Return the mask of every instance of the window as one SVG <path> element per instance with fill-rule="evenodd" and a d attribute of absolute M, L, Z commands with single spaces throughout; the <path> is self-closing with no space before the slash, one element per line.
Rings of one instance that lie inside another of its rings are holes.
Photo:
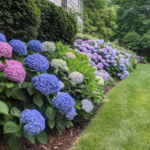
<path fill-rule="evenodd" d="M 67 11 L 67 0 L 61 0 L 61 5 L 63 9 Z"/>
<path fill-rule="evenodd" d="M 78 12 L 81 13 L 82 13 L 82 5 L 83 1 L 82 0 L 78 0 Z"/>

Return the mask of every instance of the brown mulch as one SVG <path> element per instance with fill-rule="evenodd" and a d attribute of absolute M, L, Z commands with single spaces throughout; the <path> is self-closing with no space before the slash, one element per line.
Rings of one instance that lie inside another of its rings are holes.
<path fill-rule="evenodd" d="M 36 144 L 34 145 L 28 141 L 28 140 L 23 137 L 22 138 L 23 143 L 21 149 L 19 150 L 69 150 L 72 146 L 78 139 L 80 135 L 84 130 L 86 126 L 87 126 L 90 121 L 90 119 L 86 119 L 88 120 L 83 120 L 77 123 L 75 123 L 72 129 L 69 129 L 65 130 L 63 135 L 59 135 L 56 129 L 55 130 L 51 130 L 47 128 L 46 131 L 47 136 L 48 140 L 47 144 L 44 145 L 36 141 Z M 5 144 L 1 136 L 0 139 L 0 150 L 10 150 L 7 144 Z M 106 88 L 105 86 L 104 94 L 105 94 L 115 86 L 107 86 Z M 98 112 L 99 108 L 104 104 L 102 102 L 101 105 L 96 108 L 94 115 Z M 117 83 L 121 82 L 119 81 L 115 82 Z"/>

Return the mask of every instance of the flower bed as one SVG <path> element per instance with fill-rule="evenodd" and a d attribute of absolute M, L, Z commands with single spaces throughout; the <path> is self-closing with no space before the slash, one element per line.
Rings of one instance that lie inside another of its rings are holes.
<path fill-rule="evenodd" d="M 78 49 L 73 50 L 68 48 L 70 46 L 65 46 L 61 43 L 54 43 L 46 41 L 42 43 L 37 40 L 32 40 L 27 44 L 19 40 L 13 39 L 7 44 L 5 40 L 0 42 L 0 82 L 1 86 L 0 91 L 1 102 L 0 109 L 0 125 L 4 139 L 9 146 L 11 150 L 19 150 L 22 144 L 22 135 L 32 143 L 35 144 L 35 138 L 42 144 L 46 144 L 47 138 L 45 131 L 44 131 L 46 127 L 57 129 L 59 134 L 63 134 L 64 130 L 72 127 L 74 123 L 82 120 L 91 118 L 95 109 L 102 101 L 104 97 L 104 85 L 114 84 L 112 77 L 123 79 L 129 74 L 128 71 L 132 71 L 136 64 L 136 58 L 124 52 L 111 47 L 110 48 L 111 42 L 105 45 L 103 40 L 94 41 L 90 40 L 84 42 L 81 40 L 77 40 L 74 44 Z"/>

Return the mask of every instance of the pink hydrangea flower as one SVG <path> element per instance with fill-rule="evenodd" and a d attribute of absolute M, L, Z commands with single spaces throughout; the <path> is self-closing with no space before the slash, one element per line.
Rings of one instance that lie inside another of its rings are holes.
<path fill-rule="evenodd" d="M 77 57 L 70 52 L 69 52 L 65 54 L 68 56 L 66 57 L 70 58 L 74 58 Z"/>
<path fill-rule="evenodd" d="M 15 60 L 6 60 L 6 65 L 4 69 L 5 78 L 6 76 L 9 80 L 19 82 L 21 84 L 24 82 L 25 78 L 26 72 L 23 67 L 21 63 Z"/>
<path fill-rule="evenodd" d="M 4 42 L 0 42 L 0 57 L 4 56 L 2 57 L 6 58 L 10 58 L 12 55 L 12 48 L 8 43 Z"/>
<path fill-rule="evenodd" d="M 3 72 L 4 68 L 5 67 L 1 61 L 0 62 L 0 72 Z"/>

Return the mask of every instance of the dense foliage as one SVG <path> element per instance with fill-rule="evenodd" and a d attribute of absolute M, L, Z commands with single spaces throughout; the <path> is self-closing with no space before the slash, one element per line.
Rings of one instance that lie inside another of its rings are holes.
<path fill-rule="evenodd" d="M 141 0 L 123 0 L 125 1 L 119 0 L 113 0 L 109 3 L 112 5 L 119 5 L 120 7 L 120 8 L 117 13 L 117 23 L 118 27 L 116 31 L 116 34 L 114 38 L 121 39 L 129 32 L 134 31 L 138 33 L 141 36 L 146 33 L 150 30 L 150 10 L 148 6 L 150 5 L 150 1 L 148 0 L 141 1 Z"/>
<path fill-rule="evenodd" d="M 111 36 L 115 35 L 114 34 L 115 29 L 116 31 L 117 26 L 115 22 L 117 18 L 117 14 L 116 12 L 118 8 L 116 7 L 108 7 L 107 2 L 107 0 L 89 0 L 84 2 L 83 15 L 83 33 L 89 34 L 98 37 L 99 39 L 104 38 L 105 40 L 109 40 Z"/>
<path fill-rule="evenodd" d="M 65 46 L 61 43 L 57 43 L 47 42 L 49 47 L 45 47 L 45 41 L 41 51 L 35 52 L 35 48 L 41 46 L 41 43 L 36 41 L 30 41 L 27 48 L 29 53 L 24 55 L 21 51 L 22 43 L 13 49 L 7 42 L 0 42 L 1 51 L 0 52 L 0 126 L 3 130 L 4 138 L 11 150 L 19 150 L 22 144 L 21 136 L 23 136 L 28 139 L 31 143 L 35 144 L 35 139 L 44 144 L 48 141 L 47 140 L 44 130 L 47 124 L 52 130 L 55 126 L 61 135 L 65 129 L 72 127 L 74 122 L 77 122 L 83 119 L 91 118 L 96 105 L 100 104 L 103 98 L 103 88 L 104 84 L 102 78 L 99 79 L 95 78 L 95 69 L 89 65 L 87 56 L 80 54 L 69 49 L 69 46 Z M 18 40 L 14 40 L 13 45 L 18 42 Z M 86 98 L 86 102 L 82 101 Z M 24 49 L 22 49 L 23 53 Z"/>
<path fill-rule="evenodd" d="M 41 21 L 40 15 L 40 11 L 35 3 L 35 1 L 31 0 L 1 0 L 0 3 L 1 8 L 0 11 L 0 32 L 4 33 L 6 37 L 7 41 L 9 41 L 14 38 L 14 39 L 18 39 L 22 40 L 26 42 L 31 39 L 35 39 L 36 38 L 38 33 L 37 31 Z"/>
<path fill-rule="evenodd" d="M 140 41 L 141 40 L 141 36 L 139 35 L 135 32 L 128 32 L 130 33 L 126 34 L 121 43 L 121 46 L 134 51 L 137 51 L 142 49 Z"/>
<path fill-rule="evenodd" d="M 91 40 L 83 41 L 80 39 L 78 39 L 74 44 L 75 47 L 79 49 L 75 51 L 77 51 L 83 54 L 88 56 L 90 65 L 91 65 L 97 69 L 98 70 L 94 73 L 97 75 L 103 77 L 100 73 L 101 73 L 102 69 L 107 70 L 110 75 L 106 80 L 111 76 L 115 78 L 122 79 L 120 80 L 125 79 L 125 77 L 129 75 L 128 71 L 132 71 L 136 66 L 137 63 L 136 56 L 133 56 L 133 57 L 129 54 L 125 52 L 125 49 L 115 47 L 115 45 L 112 45 L 111 47 L 111 43 L 104 43 L 104 40 Z"/>
<path fill-rule="evenodd" d="M 55 42 L 60 41 L 64 43 L 67 43 L 72 44 L 75 39 L 75 37 L 77 33 L 77 23 L 75 18 L 70 14 L 64 10 L 60 7 L 59 7 L 52 3 L 46 0 L 42 0 L 41 3 L 40 9 L 41 11 L 41 22 L 39 30 L 38 28 L 39 36 L 36 38 L 43 42 L 47 40 L 53 41 Z"/>

